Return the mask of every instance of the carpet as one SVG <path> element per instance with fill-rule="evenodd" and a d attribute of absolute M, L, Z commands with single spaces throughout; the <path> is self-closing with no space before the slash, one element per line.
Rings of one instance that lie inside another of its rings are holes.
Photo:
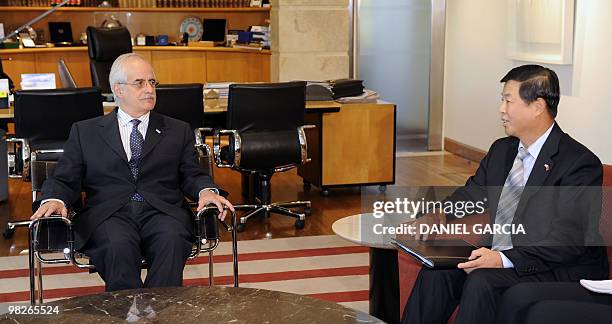
<path fill-rule="evenodd" d="M 240 286 L 273 290 L 299 294 L 334 302 L 368 313 L 369 261 L 368 248 L 350 243 L 334 235 L 238 241 Z M 104 283 L 97 274 L 90 274 L 85 270 L 79 269 L 71 265 L 45 265 L 43 269 L 43 281 L 45 301 L 97 293 L 104 291 Z M 29 301 L 27 256 L 0 257 L 0 303 Z M 231 242 L 221 242 L 214 255 L 214 280 L 216 285 L 233 285 L 231 246 Z M 208 285 L 208 255 L 206 254 L 188 262 L 184 271 L 184 286 Z"/>

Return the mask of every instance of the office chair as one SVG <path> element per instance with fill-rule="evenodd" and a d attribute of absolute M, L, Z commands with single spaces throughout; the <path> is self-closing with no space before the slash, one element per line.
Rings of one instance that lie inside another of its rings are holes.
<path fill-rule="evenodd" d="M 172 84 L 158 85 L 156 88 L 156 102 L 155 111 L 170 117 L 189 123 L 194 132 L 197 152 L 199 161 L 202 168 L 207 171 L 210 176 L 213 177 L 212 156 L 210 148 L 205 142 L 206 135 L 212 133 L 212 128 L 204 128 L 204 112 L 203 89 L 203 84 L 197 83 L 191 84 Z"/>
<path fill-rule="evenodd" d="M 117 28 L 101 28 L 90 26 L 86 29 L 88 44 L 88 53 L 90 60 L 90 68 L 93 85 L 101 88 L 102 92 L 106 95 L 112 93 L 109 81 L 109 75 L 112 64 L 117 57 L 123 54 L 132 52 L 131 36 L 127 28 L 123 27 Z"/>
<path fill-rule="evenodd" d="M 72 224 L 72 219 L 78 216 L 78 210 L 70 210 L 68 217 L 56 215 L 32 221 L 24 221 L 8 223 L 12 228 L 21 227 L 28 227 L 29 259 L 28 264 L 29 270 L 30 300 L 31 304 L 43 303 L 43 287 L 42 264 L 72 264 L 79 268 L 88 269 L 90 273 L 96 272 L 94 266 L 88 262 L 88 257 L 74 249 L 74 234 Z M 194 217 L 194 234 L 192 251 L 188 259 L 193 259 L 203 252 L 208 252 L 209 270 L 209 285 L 214 285 L 213 254 L 220 240 L 219 223 L 232 234 L 232 248 L 234 287 L 238 287 L 237 233 L 235 228 L 236 220 L 236 215 L 232 212 L 231 225 L 219 220 L 217 207 L 213 205 L 207 206 L 198 213 L 193 212 L 198 203 L 189 204 L 185 203 L 185 208 L 189 208 Z M 63 150 L 37 150 L 32 152 L 32 187 L 33 211 L 38 208 L 36 201 L 45 180 L 53 174 L 58 161 L 41 163 L 43 156 L 49 154 L 62 154 Z M 143 258 L 142 267 L 146 269 L 147 265 Z M 64 256 L 58 257 L 58 253 Z M 54 254 L 50 258 L 48 254 Z M 78 202 L 75 206 L 80 206 Z"/>
<path fill-rule="evenodd" d="M 10 177 L 21 177 L 26 181 L 30 179 L 31 162 L 30 153 L 36 151 L 41 151 L 45 153 L 39 157 L 33 156 L 40 163 L 52 163 L 58 160 L 64 144 L 68 137 L 73 123 L 79 121 L 103 115 L 102 97 L 99 88 L 88 88 L 37 90 L 23 90 L 15 92 L 15 133 L 13 137 L 8 137 L 6 141 L 16 146 L 16 151 L 21 154 L 15 154 L 16 166 L 22 166 L 22 170 L 16 170 Z M 8 225 L 3 234 L 6 238 L 10 238 L 14 233 L 14 228 Z"/>
<path fill-rule="evenodd" d="M 272 203 L 270 179 L 274 173 L 289 170 L 309 161 L 307 154 L 307 144 L 304 129 L 315 126 L 304 126 L 305 100 L 305 92 L 306 82 L 289 82 L 285 83 L 253 84 L 230 84 L 226 130 L 216 130 L 213 140 L 213 147 L 215 162 L 218 167 L 231 168 L 249 176 L 255 176 L 257 184 L 255 204 L 236 206 L 241 210 L 250 210 L 245 216 L 241 217 L 238 226 L 239 232 L 245 228 L 247 220 L 262 211 L 268 218 L 271 212 L 296 218 L 295 226 L 298 230 L 305 226 L 305 216 L 310 214 L 311 201 L 298 201 L 278 203 Z M 221 147 L 221 135 L 229 137 L 229 146 Z M 304 207 L 304 213 L 299 213 L 288 209 L 295 207 Z"/>
<path fill-rule="evenodd" d="M 15 158 L 20 158 L 27 175 L 29 157 L 31 152 L 35 150 L 46 150 L 61 149 L 68 138 L 71 127 L 74 122 L 103 115 L 102 98 L 99 88 L 88 87 L 90 88 L 62 89 L 38 90 L 22 90 L 15 93 L 14 111 L 15 129 L 15 136 L 7 139 L 7 141 L 21 144 L 21 155 Z M 54 159 L 53 155 L 46 156 Z"/>

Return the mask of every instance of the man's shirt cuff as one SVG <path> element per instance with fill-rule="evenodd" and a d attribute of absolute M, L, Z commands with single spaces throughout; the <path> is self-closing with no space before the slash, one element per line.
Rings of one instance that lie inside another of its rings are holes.
<path fill-rule="evenodd" d="M 40 205 L 41 206 L 50 201 L 56 201 L 61 203 L 66 207 L 65 203 L 61 200 L 59 199 L 52 198 L 43 200 L 42 201 Z"/>
<path fill-rule="evenodd" d="M 200 197 L 203 192 L 207 190 L 212 192 L 216 194 L 217 195 L 219 195 L 219 190 L 216 188 L 205 188 L 201 190 L 200 191 L 198 195 L 198 199 Z"/>
<path fill-rule="evenodd" d="M 512 261 L 511 261 L 505 256 L 503 252 L 499 251 L 502 260 L 503 268 L 514 268 Z"/>

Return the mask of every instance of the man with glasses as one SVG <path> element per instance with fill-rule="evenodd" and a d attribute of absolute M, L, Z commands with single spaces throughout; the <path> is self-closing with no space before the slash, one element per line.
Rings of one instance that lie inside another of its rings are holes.
<path fill-rule="evenodd" d="M 220 190 L 198 165 L 194 147 L 194 135 L 188 124 L 153 112 L 156 100 L 155 88 L 158 84 L 152 66 L 137 54 L 129 53 L 118 57 L 111 67 L 109 80 L 118 108 L 106 115 L 74 124 L 60 160 L 53 176 L 44 182 L 41 205 L 31 218 L 35 219 L 55 214 L 67 215 L 67 208 L 80 199 L 81 191 L 86 193 L 84 208 L 74 220 L 75 234 L 75 247 L 88 255 L 105 283 L 107 291 L 148 287 L 181 286 L 183 269 L 192 247 L 192 216 L 184 206 L 184 196 L 198 202 L 198 210 L 211 203 L 219 207 L 221 220 L 225 217 L 224 207 L 234 210 L 232 204 L 219 194 Z M 149 266 L 144 284 L 141 279 L 141 261 L 143 257 Z"/>

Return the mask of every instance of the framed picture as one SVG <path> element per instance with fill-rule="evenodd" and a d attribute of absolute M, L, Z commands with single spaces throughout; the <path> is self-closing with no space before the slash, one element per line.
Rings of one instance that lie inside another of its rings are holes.
<path fill-rule="evenodd" d="M 574 17 L 574 0 L 507 0 L 508 10 L 508 24 L 507 28 L 508 44 L 508 57 L 511 59 L 552 64 L 560 64 L 565 65 L 572 64 Z"/>

